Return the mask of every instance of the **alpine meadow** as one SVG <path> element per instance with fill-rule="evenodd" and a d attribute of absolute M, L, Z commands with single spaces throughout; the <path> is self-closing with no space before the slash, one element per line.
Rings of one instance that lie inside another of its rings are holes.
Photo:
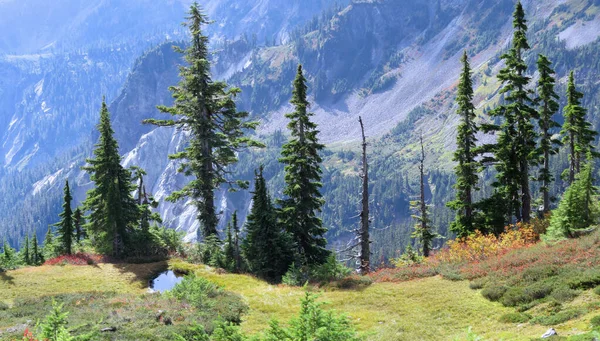
<path fill-rule="evenodd" d="M 0 0 L 0 340 L 55 341 L 116 340 L 235 341 L 600 340 L 600 0 L 60 0 Z"/>

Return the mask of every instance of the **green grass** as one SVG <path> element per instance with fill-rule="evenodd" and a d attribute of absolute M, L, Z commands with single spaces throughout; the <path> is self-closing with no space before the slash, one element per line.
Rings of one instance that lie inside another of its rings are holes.
<path fill-rule="evenodd" d="M 192 308 L 172 299 L 144 294 L 148 277 L 166 267 L 167 262 L 143 265 L 47 266 L 10 271 L 0 276 L 0 302 L 8 303 L 11 308 L 0 310 L 0 331 L 27 321 L 41 319 L 50 308 L 51 296 L 58 295 L 57 300 L 65 303 L 66 310 L 70 311 L 69 327 L 80 335 L 103 326 L 116 325 L 122 334 L 121 340 L 136 339 L 161 340 L 196 321 L 209 326 L 215 315 L 202 316 L 195 314 Z M 366 340 L 465 340 L 469 326 L 473 333 L 487 340 L 530 340 L 543 334 L 548 327 L 537 324 L 516 322 L 524 320 L 514 314 L 516 310 L 485 299 L 479 290 L 470 289 L 468 281 L 449 281 L 437 276 L 428 278 L 397 283 L 377 283 L 358 289 L 344 290 L 329 288 L 320 290 L 320 300 L 328 303 L 326 308 L 347 314 Z M 242 317 L 242 330 L 253 335 L 267 328 L 269 321 L 274 318 L 284 322 L 298 313 L 300 300 L 305 289 L 280 285 L 275 287 L 248 275 L 226 274 L 206 266 L 190 264 L 180 260 L 171 260 L 168 265 L 174 269 L 196 273 L 230 292 L 237 293 L 249 308 L 249 312 Z M 598 298 L 590 289 L 572 301 L 565 304 L 562 311 L 573 313 L 573 318 L 554 327 L 563 335 L 578 334 L 591 329 L 590 319 L 597 314 L 594 303 Z M 155 315 L 159 309 L 167 311 L 174 320 L 174 326 L 165 326 L 155 321 Z"/>
<path fill-rule="evenodd" d="M 547 328 L 533 325 L 508 325 L 499 321 L 499 317 L 514 310 L 486 300 L 477 291 L 470 289 L 467 281 L 452 282 L 438 277 L 398 283 L 376 283 L 360 290 L 335 290 L 331 289 L 321 292 L 321 300 L 329 303 L 327 307 L 347 314 L 368 340 L 449 340 L 463 337 L 470 325 L 473 332 L 490 340 L 525 340 L 542 335 Z M 273 286 L 249 276 L 229 274 L 221 274 L 206 266 L 197 266 L 179 261 L 171 261 L 171 268 L 191 271 L 222 286 L 227 290 L 240 294 L 250 307 L 250 311 L 243 319 L 242 327 L 248 334 L 262 331 L 271 319 L 276 318 L 281 321 L 286 321 L 297 313 L 299 300 L 304 289 L 284 286 Z"/>

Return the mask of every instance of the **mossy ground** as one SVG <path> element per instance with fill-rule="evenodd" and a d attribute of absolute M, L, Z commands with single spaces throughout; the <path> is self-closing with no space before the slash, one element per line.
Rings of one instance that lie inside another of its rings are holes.
<path fill-rule="evenodd" d="M 50 296 L 60 295 L 67 303 L 66 308 L 71 311 L 70 328 L 86 329 L 86 320 L 93 325 L 112 311 L 95 311 L 106 309 L 117 311 L 123 318 L 118 321 L 126 329 L 127 318 L 144 318 L 148 321 L 135 333 L 142 333 L 150 339 L 162 340 L 170 332 L 168 328 L 148 320 L 160 304 L 168 305 L 170 309 L 179 309 L 176 303 L 165 301 L 147 301 L 145 293 L 148 279 L 155 273 L 169 266 L 174 269 L 192 271 L 221 286 L 228 291 L 240 294 L 251 310 L 243 317 L 242 328 L 249 333 L 257 333 L 266 328 L 271 318 L 286 321 L 297 313 L 300 299 L 305 289 L 285 286 L 273 286 L 250 276 L 221 273 L 207 266 L 190 264 L 180 260 L 171 260 L 168 264 L 164 262 L 138 265 L 101 264 L 97 266 L 46 266 L 9 271 L 0 275 L 0 301 L 13 306 L 25 297 L 33 298 L 30 309 L 23 310 L 24 315 L 0 320 L 0 330 L 30 320 L 35 320 L 43 316 L 51 301 Z M 397 283 L 378 283 L 356 290 L 324 289 L 320 294 L 320 300 L 328 302 L 327 308 L 347 314 L 367 340 L 464 340 L 468 329 L 488 340 L 530 340 L 543 334 L 548 327 L 526 323 L 499 323 L 500 317 L 515 310 L 484 299 L 478 290 L 470 290 L 468 281 L 449 281 L 438 276 L 429 278 Z M 554 327 L 563 335 L 574 335 L 590 329 L 590 318 L 599 313 L 594 311 Z M 90 304 L 85 308 L 78 305 L 77 295 L 89 297 L 90 291 L 102 303 Z M 595 301 L 596 297 L 590 292 L 571 303 Z"/>

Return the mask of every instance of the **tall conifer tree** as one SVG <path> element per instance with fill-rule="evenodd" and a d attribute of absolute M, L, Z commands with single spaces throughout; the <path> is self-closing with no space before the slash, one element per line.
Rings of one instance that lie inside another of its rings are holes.
<path fill-rule="evenodd" d="M 84 203 L 86 210 L 90 211 L 86 230 L 91 234 L 94 241 L 101 251 L 109 253 L 118 258 L 124 256 L 129 239 L 129 234 L 139 223 L 140 210 L 132 194 L 135 188 L 131 181 L 131 172 L 120 164 L 121 158 L 118 151 L 118 144 L 114 136 L 114 132 L 111 125 L 110 116 L 105 101 L 103 100 L 100 115 L 100 122 L 97 127 L 100 133 L 100 137 L 94 152 L 94 158 L 87 160 L 89 166 L 83 167 L 90 175 L 90 177 L 96 186 L 88 192 Z"/>
<path fill-rule="evenodd" d="M 265 180 L 263 176 L 263 166 L 255 173 L 255 181 L 252 199 L 252 207 L 246 223 L 246 237 L 242 242 L 241 249 L 248 263 L 251 272 L 262 278 L 272 282 L 279 282 L 281 278 L 287 271 L 292 262 L 291 245 L 291 240 L 287 234 L 278 223 L 275 209 L 272 204 L 271 199 L 268 193 Z"/>
<path fill-rule="evenodd" d="M 31 244 L 31 249 L 32 249 L 30 257 L 33 265 L 38 265 L 44 262 L 43 256 L 40 251 L 39 248 L 39 244 L 37 239 L 37 235 L 34 231 Z"/>
<path fill-rule="evenodd" d="M 75 232 L 76 239 L 77 243 L 78 243 L 82 242 L 80 241 L 85 238 L 85 233 L 83 229 L 83 225 L 85 224 L 85 219 L 81 210 L 78 206 L 73 214 L 73 221 Z"/>
<path fill-rule="evenodd" d="M 22 250 L 21 248 L 20 254 L 22 255 L 22 259 L 25 265 L 31 265 L 32 263 L 31 251 L 29 234 L 27 234 L 23 243 Z"/>
<path fill-rule="evenodd" d="M 580 166 L 589 151 L 594 158 L 598 156 L 592 144 L 597 134 L 591 127 L 591 125 L 586 119 L 586 109 L 581 106 L 581 100 L 584 95 L 576 89 L 573 71 L 570 71 L 567 87 L 567 104 L 564 109 L 564 123 L 561 132 L 563 139 L 563 143 L 567 145 L 569 154 L 569 163 L 568 178 L 570 185 L 574 182 L 575 176 L 580 170 Z"/>
<path fill-rule="evenodd" d="M 68 180 L 65 181 L 64 194 L 63 211 L 64 212 L 60 213 L 61 221 L 54 225 L 57 227 L 59 247 L 61 252 L 68 255 L 72 254 L 72 249 L 74 233 L 73 214 L 71 207 L 72 196 L 71 193 Z"/>
<path fill-rule="evenodd" d="M 582 171 L 575 175 L 575 180 L 567 189 L 563 195 L 558 208 L 553 213 L 547 235 L 551 238 L 573 237 L 576 230 L 586 228 L 597 223 L 600 216 L 596 197 L 598 193 L 598 189 L 594 185 L 592 154 L 588 152 L 588 160 L 584 164 Z"/>
<path fill-rule="evenodd" d="M 525 14 L 520 0 L 513 15 L 513 23 L 514 31 L 511 49 L 501 57 L 507 65 L 500 71 L 498 78 L 504 83 L 499 93 L 504 94 L 506 103 L 499 106 L 489 113 L 502 119 L 500 126 L 490 124 L 482 125 L 485 131 L 497 131 L 497 141 L 495 145 L 487 147 L 484 151 L 491 151 L 494 155 L 493 159 L 498 173 L 496 186 L 508 205 L 508 223 L 512 222 L 512 216 L 516 217 L 517 221 L 529 221 L 531 214 L 531 196 L 529 182 L 529 169 L 535 158 L 536 138 L 532 119 L 537 117 L 537 113 L 531 105 L 532 101 L 530 97 L 531 91 L 527 89 L 530 78 L 526 76 L 527 67 L 522 54 L 530 48 L 526 38 L 527 28 Z"/>
<path fill-rule="evenodd" d="M 559 141 L 552 138 L 552 130 L 561 126 L 553 120 L 553 115 L 558 112 L 559 106 L 557 101 L 559 97 L 555 92 L 555 80 L 554 76 L 555 72 L 552 68 L 552 64 L 545 55 L 539 55 L 537 63 L 539 74 L 539 78 L 537 87 L 538 91 L 538 96 L 537 100 L 539 109 L 539 118 L 540 138 L 538 155 L 541 157 L 540 161 L 541 167 L 539 172 L 538 181 L 542 182 L 541 190 L 543 197 L 543 212 L 546 213 L 550 211 L 550 184 L 554 179 L 550 166 L 550 156 L 555 155 L 558 151 Z"/>
<path fill-rule="evenodd" d="M 291 102 L 295 108 L 294 112 L 285 115 L 289 119 L 288 128 L 291 134 L 291 138 L 282 148 L 282 156 L 279 161 L 285 164 L 285 178 L 286 186 L 283 193 L 287 197 L 280 202 L 281 206 L 281 218 L 286 229 L 290 232 L 294 239 L 302 265 L 312 265 L 325 263 L 330 252 L 326 249 L 327 242 L 324 235 L 327 231 L 317 214 L 321 209 L 323 201 L 320 191 L 321 185 L 321 172 L 320 164 L 322 160 L 319 153 L 324 147 L 318 140 L 318 135 L 317 125 L 309 119 L 314 115 L 308 111 L 309 105 L 307 98 L 307 87 L 301 64 L 297 70 Z"/>
<path fill-rule="evenodd" d="M 246 132 L 254 130 L 258 123 L 246 121 L 248 113 L 237 111 L 234 99 L 239 92 L 240 88 L 228 88 L 225 82 L 216 82 L 211 79 L 208 46 L 208 37 L 202 33 L 202 26 L 210 23 L 195 1 L 190 9 L 186 25 L 189 29 L 191 37 L 191 43 L 184 52 L 187 65 L 180 68 L 181 79 L 179 85 L 170 88 L 176 103 L 172 107 L 158 106 L 160 111 L 173 115 L 176 119 L 166 120 L 146 120 L 145 122 L 160 126 L 175 126 L 190 133 L 190 144 L 182 151 L 169 157 L 184 160 L 179 170 L 189 176 L 196 177 L 181 190 L 172 193 L 168 199 L 173 201 L 190 196 L 198 209 L 198 217 L 202 227 L 199 231 L 198 237 L 218 236 L 217 228 L 218 218 L 215 206 L 215 190 L 223 184 L 247 186 L 245 182 L 228 180 L 229 167 L 237 162 L 236 152 L 245 147 L 261 145 L 246 136 Z"/>
<path fill-rule="evenodd" d="M 468 57 L 465 51 L 461 60 L 463 67 L 459 82 L 456 101 L 458 105 L 458 114 L 461 118 L 461 122 L 458 127 L 457 142 L 457 148 L 454 154 L 454 161 L 458 163 L 455 168 L 457 179 L 456 183 L 454 187 L 456 191 L 456 199 L 448 204 L 449 207 L 457 211 L 456 217 L 450 228 L 459 237 L 465 237 L 475 231 L 474 221 L 475 207 L 473 200 L 473 192 L 477 190 L 478 177 L 477 172 L 478 164 L 475 158 L 476 154 L 476 144 L 477 140 L 476 135 L 478 128 L 475 122 L 476 115 L 473 103 L 473 86 L 471 76 L 471 69 L 469 63 Z"/>

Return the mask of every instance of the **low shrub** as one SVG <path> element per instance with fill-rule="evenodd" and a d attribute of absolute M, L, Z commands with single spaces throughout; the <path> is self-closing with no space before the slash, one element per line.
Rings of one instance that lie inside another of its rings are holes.
<path fill-rule="evenodd" d="M 499 301 L 507 291 L 507 288 L 503 286 L 488 286 L 490 287 L 486 287 L 481 291 L 482 296 L 491 301 Z"/>
<path fill-rule="evenodd" d="M 325 283 L 329 282 L 343 279 L 351 274 L 352 270 L 347 267 L 341 263 L 337 261 L 337 260 L 334 254 L 333 254 L 328 257 L 326 262 L 324 264 L 317 266 L 310 270 L 310 280 L 313 282 Z"/>
<path fill-rule="evenodd" d="M 568 321 L 580 317 L 588 311 L 585 309 L 569 309 L 557 313 L 552 315 L 534 317 L 531 321 L 534 323 L 539 324 L 545 326 L 551 326 L 563 323 Z"/>
<path fill-rule="evenodd" d="M 242 316 L 248 312 L 249 308 L 244 302 L 241 296 L 235 293 L 228 292 L 222 291 L 215 299 L 217 303 L 212 307 L 213 309 L 218 315 L 222 320 L 228 323 L 240 324 L 242 321 Z"/>
<path fill-rule="evenodd" d="M 470 281 L 469 285 L 470 289 L 476 290 L 481 289 L 487 284 L 487 278 L 480 278 Z"/>
<path fill-rule="evenodd" d="M 304 271 L 299 267 L 294 264 L 292 264 L 289 269 L 282 278 L 282 283 L 286 285 L 293 286 L 299 286 L 303 285 L 308 282 L 308 275 L 306 271 Z"/>
<path fill-rule="evenodd" d="M 594 288 L 594 290 L 593 290 L 595 294 L 600 295 L 600 286 L 596 286 L 598 287 Z"/>
<path fill-rule="evenodd" d="M 531 316 L 530 315 L 518 312 L 513 312 L 515 313 L 509 313 L 502 315 L 499 319 L 500 322 L 505 323 L 524 323 L 528 322 L 531 318 Z"/>
<path fill-rule="evenodd" d="M 333 286 L 339 289 L 349 290 L 352 289 L 361 289 L 367 287 L 373 283 L 372 279 L 368 276 L 362 276 L 354 275 L 342 279 L 337 281 L 332 282 L 332 286 Z"/>
<path fill-rule="evenodd" d="M 222 290 L 215 284 L 203 278 L 193 274 L 191 275 L 186 275 L 182 281 L 176 284 L 174 288 L 166 293 L 166 297 L 171 297 L 185 301 L 197 308 L 200 309 L 211 307 L 212 300 L 208 300 L 215 298 Z"/>
<path fill-rule="evenodd" d="M 92 265 L 104 262 L 106 261 L 105 257 L 101 255 L 90 254 L 86 253 L 78 253 L 70 255 L 63 255 L 49 259 L 43 265 Z"/>
<path fill-rule="evenodd" d="M 581 292 L 580 290 L 576 290 L 566 287 L 560 287 L 552 291 L 551 297 L 556 301 L 562 303 L 569 302 L 576 298 Z"/>
<path fill-rule="evenodd" d="M 0 311 L 3 311 L 9 309 L 10 307 L 9 305 L 1 301 L 0 302 Z"/>
<path fill-rule="evenodd" d="M 505 306 L 510 307 L 514 307 L 523 304 L 531 302 L 530 296 L 528 296 L 522 288 L 509 288 L 504 294 L 499 301 Z"/>
<path fill-rule="evenodd" d="M 594 317 L 590 320 L 591 325 L 594 327 L 600 327 L 600 315 L 598 315 Z"/>

